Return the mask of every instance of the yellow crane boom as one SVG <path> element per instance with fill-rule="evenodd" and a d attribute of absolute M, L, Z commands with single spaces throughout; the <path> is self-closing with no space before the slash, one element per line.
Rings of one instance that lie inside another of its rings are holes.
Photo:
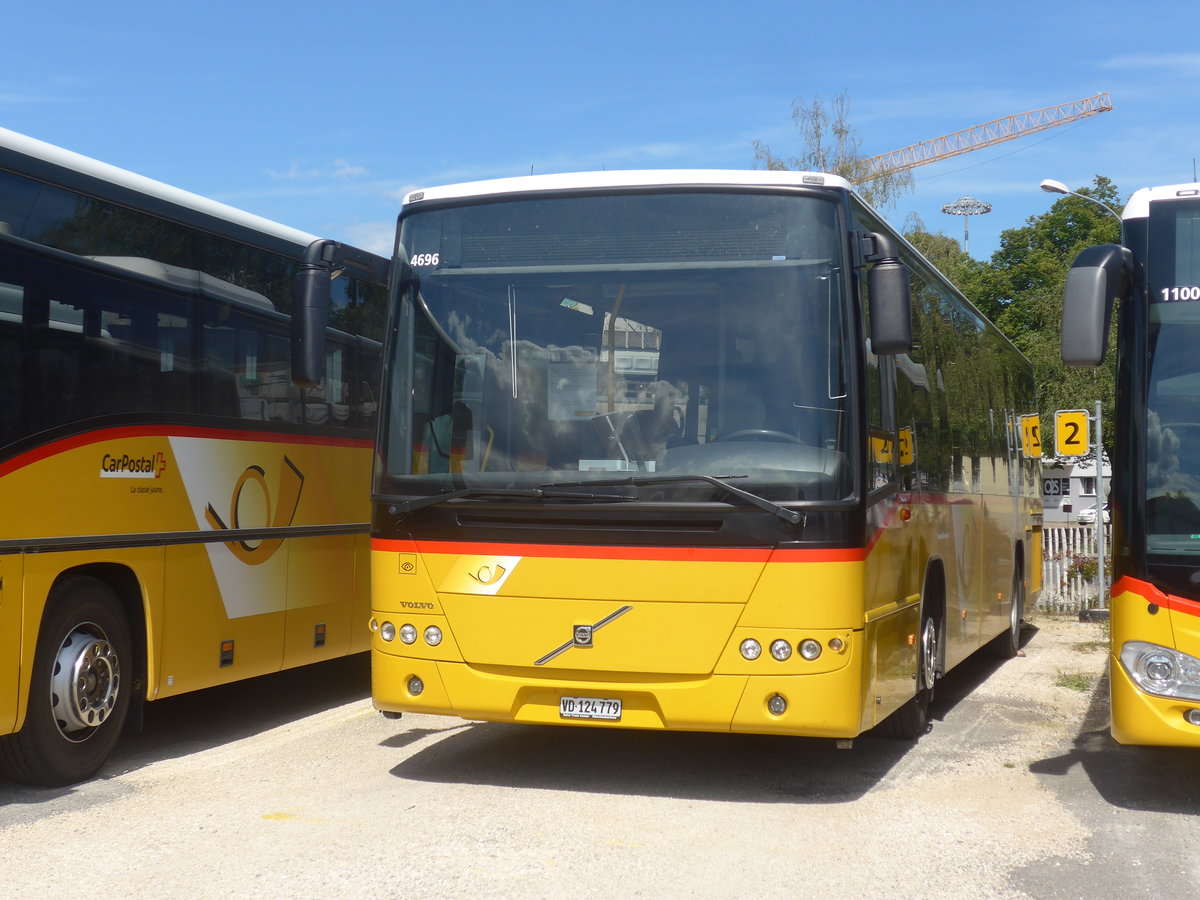
<path fill-rule="evenodd" d="M 1012 115 L 867 159 L 866 163 L 869 178 L 928 164 L 1102 113 L 1113 109 L 1108 92 L 1081 100 Z"/>

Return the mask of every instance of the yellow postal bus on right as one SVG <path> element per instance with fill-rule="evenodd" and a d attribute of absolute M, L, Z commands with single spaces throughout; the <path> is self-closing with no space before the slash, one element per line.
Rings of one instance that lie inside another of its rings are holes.
<path fill-rule="evenodd" d="M 1111 603 L 1111 696 L 1113 737 L 1124 744 L 1200 746 L 1200 358 L 1194 350 L 1200 335 L 1200 182 L 1142 189 L 1132 196 L 1122 215 L 1122 244 L 1091 247 L 1080 253 L 1068 275 L 1064 300 L 1062 355 L 1068 365 L 1095 366 L 1103 362 L 1114 300 L 1119 300 L 1117 347 L 1117 424 L 1111 495 L 1114 573 Z"/>

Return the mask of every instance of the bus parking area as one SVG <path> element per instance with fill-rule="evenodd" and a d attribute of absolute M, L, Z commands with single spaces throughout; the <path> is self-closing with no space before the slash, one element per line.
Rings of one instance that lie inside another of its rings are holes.
<path fill-rule="evenodd" d="M 45 790 L 0 782 L 0 836 L 9 898 L 42 896 L 85 860 L 91 883 L 119 885 L 127 896 L 516 897 L 744 896 L 761 890 L 775 896 L 1035 898 L 1155 895 L 1196 881 L 1199 797 L 1187 751 L 1118 746 L 1108 734 L 1107 635 L 1103 624 L 1035 616 L 1023 631 L 1023 656 L 1006 661 L 971 658 L 937 684 L 930 731 L 914 744 L 865 733 L 847 751 L 826 740 L 491 724 L 419 715 L 387 720 L 370 707 L 367 660 L 362 655 L 165 700 L 147 707 L 144 732 L 127 736 L 96 780 L 66 788 Z"/>

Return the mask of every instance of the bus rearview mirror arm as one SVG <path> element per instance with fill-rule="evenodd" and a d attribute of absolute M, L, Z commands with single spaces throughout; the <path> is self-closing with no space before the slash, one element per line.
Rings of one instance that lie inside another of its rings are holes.
<path fill-rule="evenodd" d="M 1132 283 L 1133 257 L 1129 249 L 1113 244 L 1092 246 L 1080 252 L 1068 272 L 1064 294 L 1061 358 L 1066 365 L 1076 367 L 1094 367 L 1104 362 L 1114 301 L 1127 297 Z"/>

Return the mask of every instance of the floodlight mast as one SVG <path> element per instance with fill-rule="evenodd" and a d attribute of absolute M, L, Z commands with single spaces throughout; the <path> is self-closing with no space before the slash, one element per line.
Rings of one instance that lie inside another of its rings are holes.
<path fill-rule="evenodd" d="M 969 216 L 989 213 L 993 210 L 991 204 L 969 196 L 964 196 L 953 202 L 942 206 L 941 211 L 946 214 L 963 216 L 964 220 L 964 232 L 963 249 L 964 253 L 969 253 L 969 231 L 968 226 Z"/>

